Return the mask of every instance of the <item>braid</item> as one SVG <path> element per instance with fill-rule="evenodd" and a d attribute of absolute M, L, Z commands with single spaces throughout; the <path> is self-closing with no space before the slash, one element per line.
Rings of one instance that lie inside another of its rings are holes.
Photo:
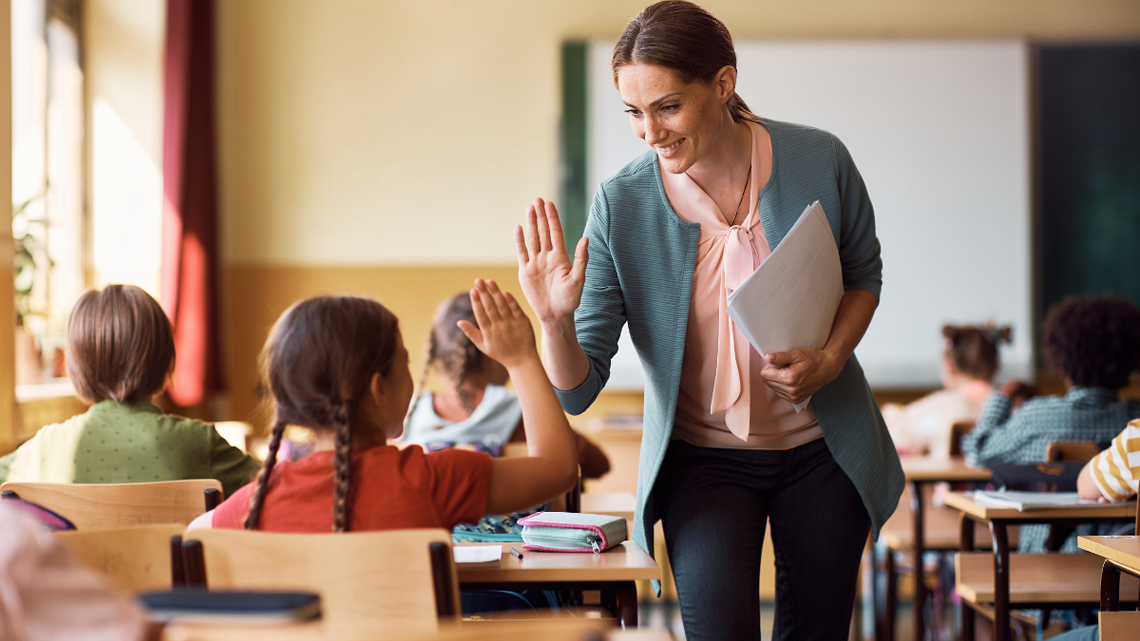
<path fill-rule="evenodd" d="M 438 341 L 434 327 L 429 334 L 429 342 L 428 351 L 420 378 L 417 385 L 417 390 L 410 405 L 411 410 L 416 408 L 421 398 L 427 391 L 427 382 L 432 366 L 438 359 L 436 354 L 438 347 Z M 410 410 L 408 414 L 405 418 L 405 428 L 407 428 L 407 420 L 411 414 Z"/>
<path fill-rule="evenodd" d="M 352 463 L 352 420 L 354 412 L 348 403 L 343 403 L 334 410 L 333 421 L 335 429 L 333 528 L 334 532 L 345 532 L 349 530 Z"/>
<path fill-rule="evenodd" d="M 273 427 L 267 456 L 257 480 L 250 502 L 249 511 L 244 526 L 245 530 L 256 530 L 260 519 L 261 511 L 267 491 L 270 476 L 277 459 L 277 455 L 287 422 L 279 416 Z"/>
<path fill-rule="evenodd" d="M 469 415 L 473 413 L 475 408 L 468 393 L 463 384 L 471 366 L 472 356 L 471 352 L 474 348 L 473 343 L 464 336 L 461 340 L 457 341 L 454 351 L 452 362 L 451 380 L 463 407 Z"/>

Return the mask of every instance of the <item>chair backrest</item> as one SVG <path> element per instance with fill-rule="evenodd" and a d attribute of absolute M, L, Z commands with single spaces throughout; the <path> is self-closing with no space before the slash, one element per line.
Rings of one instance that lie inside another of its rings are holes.
<path fill-rule="evenodd" d="M 949 453 L 951 457 L 962 457 L 961 444 L 962 437 L 971 432 L 975 426 L 975 421 L 960 421 L 951 425 Z"/>
<path fill-rule="evenodd" d="M 145 591 L 170 590 L 174 585 L 170 539 L 181 535 L 186 526 L 179 523 L 168 524 L 154 524 L 109 528 L 57 532 L 53 536 L 66 547 L 80 564 L 102 574 L 110 584 L 125 592 L 133 594 Z"/>
<path fill-rule="evenodd" d="M 1102 450 L 1095 442 L 1087 441 L 1051 441 L 1046 446 L 1046 462 L 1063 462 L 1086 463 L 1097 455 Z"/>
<path fill-rule="evenodd" d="M 322 618 L 334 625 L 357 625 L 371 622 L 407 629 L 435 630 L 441 618 L 449 619 L 459 614 L 458 577 L 452 555 L 450 532 L 442 529 L 418 529 L 366 532 L 303 534 L 218 529 L 186 531 L 182 544 L 187 586 L 213 589 L 296 590 L 317 592 L 321 596 Z"/>
<path fill-rule="evenodd" d="M 187 480 L 141 483 L 107 484 L 75 484 L 20 482 L 6 482 L 0 485 L 0 491 L 12 491 L 21 499 L 46 507 L 71 521 L 77 529 L 104 528 L 157 523 L 178 523 L 186 526 L 197 516 L 217 505 L 221 497 L 221 483 L 214 479 L 193 479 Z"/>

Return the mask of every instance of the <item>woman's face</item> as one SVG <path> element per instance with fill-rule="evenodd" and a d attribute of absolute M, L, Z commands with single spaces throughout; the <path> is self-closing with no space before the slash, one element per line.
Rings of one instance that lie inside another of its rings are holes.
<path fill-rule="evenodd" d="M 633 132 L 656 151 L 665 170 L 677 175 L 690 169 L 708 150 L 721 142 L 727 132 L 731 131 L 732 119 L 725 105 L 735 89 L 735 73 L 727 74 L 728 66 L 711 82 L 696 81 L 685 83 L 673 69 L 649 64 L 637 63 L 622 66 L 618 73 L 618 88 L 629 115 Z"/>

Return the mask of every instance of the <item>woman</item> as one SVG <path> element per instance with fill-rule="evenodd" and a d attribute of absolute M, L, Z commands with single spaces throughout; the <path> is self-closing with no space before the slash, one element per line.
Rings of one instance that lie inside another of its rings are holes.
<path fill-rule="evenodd" d="M 871 207 L 863 183 L 844 146 L 826 131 L 755 118 L 735 91 L 736 59 L 728 29 L 699 6 L 674 0 L 646 7 L 626 28 L 613 55 L 614 78 L 634 129 L 653 149 L 601 184 L 572 267 L 564 250 L 561 227 L 554 205 L 538 200 L 528 209 L 526 226 L 515 228 L 522 287 L 541 323 L 548 371 L 566 410 L 577 415 L 587 408 L 605 384 L 622 326 L 627 323 L 647 376 L 635 540 L 651 551 L 653 523 L 662 519 L 688 639 L 759 639 L 758 567 L 766 520 L 770 521 L 777 568 L 776 638 L 846 638 L 861 553 L 869 530 L 876 533 L 897 505 L 904 481 L 898 458 L 853 351 L 872 318 L 881 284 L 881 263 Z M 726 317 L 725 296 L 777 246 L 807 204 L 820 200 L 839 248 L 846 290 L 825 348 L 758 355 Z M 798 414 L 791 406 L 811 397 L 810 406 Z"/>

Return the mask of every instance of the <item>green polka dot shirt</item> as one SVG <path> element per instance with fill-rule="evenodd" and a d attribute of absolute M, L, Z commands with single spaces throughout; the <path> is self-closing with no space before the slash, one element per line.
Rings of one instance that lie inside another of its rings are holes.
<path fill-rule="evenodd" d="M 86 412 L 61 423 L 46 426 L 14 452 L 0 459 L 0 481 L 83 483 L 121 483 L 163 481 L 197 478 L 214 478 L 222 483 L 225 495 L 229 496 L 254 477 L 260 468 L 260 463 L 226 441 L 211 424 L 166 414 L 150 403 L 128 403 L 106 400 L 95 404 Z"/>

